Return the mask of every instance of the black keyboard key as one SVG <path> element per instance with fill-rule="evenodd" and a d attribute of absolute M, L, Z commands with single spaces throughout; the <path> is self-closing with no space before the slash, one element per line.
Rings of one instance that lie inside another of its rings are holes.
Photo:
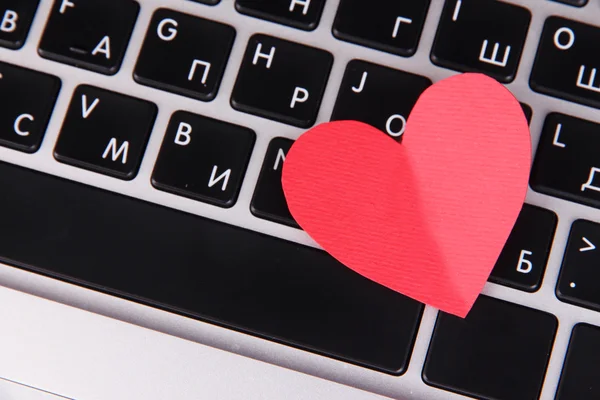
<path fill-rule="evenodd" d="M 561 3 L 578 7 L 582 7 L 588 3 L 588 0 L 553 0 Z"/>
<path fill-rule="evenodd" d="M 62 162 L 122 179 L 129 180 L 134 178 L 137 173 L 158 109 L 153 103 L 87 85 L 80 85 L 75 90 L 54 151 L 55 158 Z"/>
<path fill-rule="evenodd" d="M 600 368 L 597 367 L 600 359 L 600 328 L 592 325 L 580 323 L 575 326 L 572 333 L 568 350 L 564 364 L 557 394 L 554 400 L 596 400 L 600 398 Z"/>
<path fill-rule="evenodd" d="M 484 400 L 529 400 L 538 398 L 541 390 L 558 323 L 557 318 L 550 314 L 481 295 L 465 320 L 445 313 L 439 313 L 423 371 L 423 379 L 427 384 L 454 392 Z"/>
<path fill-rule="evenodd" d="M 556 289 L 556 295 L 562 301 L 600 311 L 600 271 L 598 267 L 600 260 L 600 240 L 600 224 L 584 220 L 578 220 L 573 223 L 563 260 L 560 274 Z"/>
<path fill-rule="evenodd" d="M 305 30 L 314 30 L 318 25 L 325 2 L 325 0 L 236 0 L 235 5 L 236 9 L 241 13 L 271 21 Z"/>
<path fill-rule="evenodd" d="M 119 69 L 129 41 L 139 10 L 139 4 L 132 0 L 55 0 L 54 4 L 39 46 L 39 52 L 42 57 L 109 75 L 115 74 Z"/>
<path fill-rule="evenodd" d="M 208 5 L 215 5 L 219 3 L 221 1 L 219 0 L 190 0 L 199 3 L 200 3 Z"/>
<path fill-rule="evenodd" d="M 199 217 L 5 163 L 0 163 L 0 254 L 0 262 L 16 266 L 192 317 L 197 318 L 393 374 L 405 372 L 423 308 L 421 304 L 358 275 L 322 251 L 204 218 Z"/>
<path fill-rule="evenodd" d="M 600 176 L 596 176 L 600 171 L 600 154 L 597 150 L 600 145 L 600 124 L 557 113 L 551 113 L 546 118 L 533 166 L 530 180 L 531 188 L 539 192 L 596 207 L 600 207 Z"/>
<path fill-rule="evenodd" d="M 255 190 L 251 204 L 251 211 L 255 216 L 297 228 L 299 227 L 293 218 L 288 208 L 286 199 L 283 192 L 281 180 L 283 164 L 288 151 L 294 142 L 286 138 L 278 137 L 271 140 L 266 154 Z"/>
<path fill-rule="evenodd" d="M 342 40 L 347 41 L 391 53 L 407 57 L 412 55 L 416 52 L 430 2 L 429 0 L 394 1 L 386 0 L 341 0 L 333 27 L 333 35 Z"/>
<path fill-rule="evenodd" d="M 524 103 L 520 103 L 526 118 L 529 124 L 531 123 L 533 112 L 532 108 L 528 105 Z"/>
<path fill-rule="evenodd" d="M 33 153 L 39 149 L 59 91 L 61 86 L 61 81 L 56 77 L 20 67 L 0 62 L 0 102 L 2 109 L 0 113 L 0 145 L 29 153 Z"/>
<path fill-rule="evenodd" d="M 216 96 L 231 49 L 235 36 L 235 29 L 227 25 L 165 9 L 159 9 L 153 15 L 134 73 L 134 77 L 137 82 L 164 90 L 206 101 L 212 100 Z"/>
<path fill-rule="evenodd" d="M 252 130 L 213 119 L 182 111 L 178 111 L 172 115 L 153 173 L 152 182 L 156 188 L 187 197 L 224 207 L 232 207 L 235 203 L 241 186 L 256 137 Z"/>
<path fill-rule="evenodd" d="M 525 204 L 491 274 L 489 281 L 529 292 L 533 292 L 539 289 L 548 259 L 557 223 L 557 215 L 551 211 Z"/>
<path fill-rule="evenodd" d="M 325 51 L 276 38 L 258 34 L 250 38 L 231 98 L 231 103 L 234 109 L 304 128 L 314 125 L 333 61 L 332 55 Z"/>
<path fill-rule="evenodd" d="M 404 131 L 407 119 L 413 107 L 420 96 L 432 83 L 428 78 L 358 60 L 353 60 L 347 65 L 331 120 L 357 120 L 371 125 L 399 140 Z M 397 95 L 402 92 L 402 96 Z"/>
<path fill-rule="evenodd" d="M 12 49 L 18 49 L 22 47 L 27 37 L 31 24 L 40 0 L 3 0 L 0 4 L 0 46 Z"/>
<path fill-rule="evenodd" d="M 598 108 L 600 108 L 600 76 L 597 72 L 600 67 L 600 55 L 596 44 L 600 42 L 600 28 L 554 16 L 546 20 L 538 48 L 536 57 L 530 78 L 530 85 L 533 90 L 541 93 Z"/>
<path fill-rule="evenodd" d="M 485 73 L 502 82 L 511 82 L 515 77 L 531 19 L 531 14 L 527 9 L 511 4 L 495 0 L 446 0 L 431 54 L 432 61 L 438 65 L 460 71 L 469 71 Z"/>

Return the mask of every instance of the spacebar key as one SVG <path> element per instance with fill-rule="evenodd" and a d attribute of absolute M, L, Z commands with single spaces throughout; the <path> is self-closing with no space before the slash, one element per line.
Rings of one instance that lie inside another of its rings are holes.
<path fill-rule="evenodd" d="M 26 269 L 168 310 L 309 350 L 392 374 L 400 374 L 406 369 L 422 310 L 421 304 L 376 284 L 349 270 L 322 251 L 236 227 L 12 165 L 0 162 L 0 262 Z"/>

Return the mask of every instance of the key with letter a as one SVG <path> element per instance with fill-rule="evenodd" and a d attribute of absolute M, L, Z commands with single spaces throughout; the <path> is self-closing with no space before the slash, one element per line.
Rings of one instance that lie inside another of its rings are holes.
<path fill-rule="evenodd" d="M 446 0 L 431 55 L 431 59 L 435 64 L 460 71 L 469 71 L 485 73 L 502 82 L 511 82 L 515 77 L 525 42 L 531 17 L 531 13 L 527 9 L 511 4 L 495 0 Z"/>
<path fill-rule="evenodd" d="M 55 158 L 59 161 L 122 179 L 127 180 L 133 179 L 137 173 L 157 112 L 157 107 L 152 103 L 106 90 L 86 85 L 79 85 L 74 92 L 54 152 Z"/>
<path fill-rule="evenodd" d="M 231 207 L 235 204 L 247 167 L 256 137 L 254 131 L 243 127 L 182 111 L 176 111 L 171 118 L 152 177 L 152 184 L 158 189 L 223 207 Z"/>
<path fill-rule="evenodd" d="M 538 48 L 537 54 L 530 78 L 530 85 L 532 89 L 541 93 L 594 107 L 600 108 L 600 53 L 597 48 L 600 41 L 600 27 L 588 25 L 558 17 L 552 16 L 546 20 Z"/>
<path fill-rule="evenodd" d="M 532 189 L 539 192 L 595 207 L 600 208 L 600 151 L 600 124 L 557 113 L 552 113 L 547 116 L 539 143 L 531 174 L 530 182 Z"/>
<path fill-rule="evenodd" d="M 119 69 L 129 41 L 139 10 L 139 4 L 132 0 L 55 0 L 39 46 L 39 52 L 42 57 L 109 75 L 115 74 Z"/>

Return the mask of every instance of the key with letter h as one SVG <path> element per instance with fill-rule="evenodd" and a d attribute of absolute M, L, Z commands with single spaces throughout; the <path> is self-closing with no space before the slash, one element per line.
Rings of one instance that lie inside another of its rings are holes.
<path fill-rule="evenodd" d="M 115 74 L 119 69 L 127 47 L 139 10 L 139 4 L 132 0 L 55 0 L 54 4 L 39 46 L 39 53 L 43 57 L 110 75 Z"/>
<path fill-rule="evenodd" d="M 333 59 L 332 55 L 326 51 L 263 35 L 257 34 L 250 38 L 231 98 L 231 104 L 235 109 L 303 128 L 308 128 L 314 124 L 329 75 Z"/>
<path fill-rule="evenodd" d="M 526 38 L 531 17 L 530 12 L 525 8 L 495 0 L 446 0 L 431 54 L 431 59 L 435 64 L 460 71 L 471 71 L 485 73 L 502 82 L 511 82 L 515 77 Z"/>
<path fill-rule="evenodd" d="M 127 180 L 133 179 L 137 173 L 158 109 L 153 103 L 87 85 L 80 85 L 75 90 L 54 151 L 55 158 L 59 161 L 122 179 Z"/>
<path fill-rule="evenodd" d="M 597 49 L 600 42 L 600 27 L 596 27 L 558 17 L 551 17 L 546 20 L 540 41 L 535 62 L 530 79 L 530 85 L 535 91 L 598 108 L 600 108 L 600 54 Z"/>
<path fill-rule="evenodd" d="M 154 14 L 148 29 L 146 36 L 134 73 L 134 79 L 140 83 L 183 95 L 206 101 L 212 100 L 216 96 L 235 36 L 235 30 L 230 26 L 165 9 L 159 9 Z"/>
<path fill-rule="evenodd" d="M 152 177 L 152 184 L 158 189 L 223 207 L 232 207 L 235 203 L 241 186 L 256 137 L 253 130 L 182 111 L 176 111 L 171 118 Z"/>
<path fill-rule="evenodd" d="M 597 149 L 600 148 L 600 124 L 556 113 L 552 113 L 547 116 L 532 169 L 531 180 L 531 187 L 536 191 L 599 208 L 600 208 L 600 154 Z"/>

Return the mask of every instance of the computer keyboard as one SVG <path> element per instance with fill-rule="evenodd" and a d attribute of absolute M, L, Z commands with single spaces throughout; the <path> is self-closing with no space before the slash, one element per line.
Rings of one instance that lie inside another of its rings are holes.
<path fill-rule="evenodd" d="M 393 397 L 437 399 L 471 397 L 482 399 L 599 399 L 597 368 L 590 362 L 600 347 L 600 277 L 595 268 L 600 235 L 600 161 L 594 150 L 599 129 L 600 63 L 597 52 L 600 6 L 597 2 L 536 0 L 420 0 L 401 2 L 382 0 L 202 0 L 40 0 L 0 0 L 0 261 L 8 265 L 315 353 L 312 360 L 292 367 Z M 458 71 L 481 71 L 503 82 L 517 96 L 530 123 L 535 154 L 527 200 L 479 301 L 465 321 L 436 311 L 356 275 L 315 246 L 290 216 L 281 187 L 281 169 L 294 139 L 318 122 L 349 119 L 367 122 L 399 141 L 413 105 L 427 86 Z M 267 351 L 254 355 L 278 364 L 282 361 Z"/>

